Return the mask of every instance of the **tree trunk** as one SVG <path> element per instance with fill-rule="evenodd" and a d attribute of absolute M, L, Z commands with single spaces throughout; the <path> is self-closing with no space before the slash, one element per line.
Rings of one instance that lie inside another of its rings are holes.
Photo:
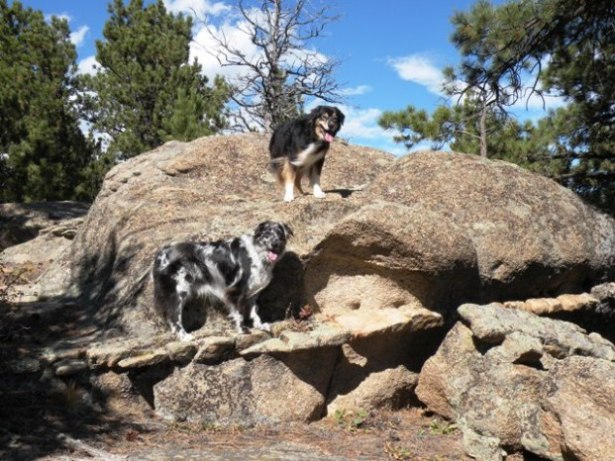
<path fill-rule="evenodd" d="M 487 129 L 486 125 L 487 115 L 487 105 L 483 103 L 480 119 L 480 154 L 481 158 L 487 158 Z"/>

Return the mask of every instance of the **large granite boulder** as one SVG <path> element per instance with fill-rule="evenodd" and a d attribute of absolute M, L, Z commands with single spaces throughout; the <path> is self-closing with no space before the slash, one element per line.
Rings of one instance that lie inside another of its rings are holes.
<path fill-rule="evenodd" d="M 588 334 L 578 326 L 567 322 L 539 317 L 529 312 L 511 309 L 495 303 L 484 306 L 466 304 L 458 308 L 461 320 L 448 334 L 435 355 L 426 362 L 420 374 L 416 392 L 419 398 L 431 411 L 456 421 L 463 433 L 467 453 L 482 461 L 502 460 L 506 452 L 526 451 L 551 460 L 573 459 L 584 460 L 615 459 L 615 443 L 610 435 L 615 428 L 615 404 L 612 398 L 615 387 L 615 345 L 594 333 Z"/>
<path fill-rule="evenodd" d="M 280 357 L 261 355 L 250 361 L 239 358 L 215 366 L 196 363 L 175 370 L 172 375 L 154 386 L 154 399 L 157 411 L 162 416 L 174 420 L 201 421 L 225 425 L 236 425 L 273 424 L 292 421 L 311 421 L 324 417 L 326 392 L 337 357 L 337 348 L 325 348 L 285 354 Z"/>
<path fill-rule="evenodd" d="M 409 155 L 396 161 L 392 156 L 370 149 L 333 143 L 322 180 L 329 195 L 322 201 L 306 195 L 289 204 L 282 202 L 281 193 L 268 169 L 267 137 L 253 134 L 203 138 L 190 143 L 171 142 L 111 169 L 82 227 L 70 247 L 42 277 L 40 290 L 46 297 L 74 295 L 98 326 L 111 331 L 146 336 L 161 331 L 151 312 L 151 285 L 148 277 L 152 256 L 162 244 L 183 239 L 214 239 L 248 232 L 264 219 L 286 220 L 296 232 L 287 256 L 278 264 L 272 285 L 260 296 L 265 319 L 278 320 L 306 303 L 325 316 L 361 310 L 429 308 L 445 315 L 464 301 L 511 300 L 580 292 L 615 276 L 615 222 L 581 202 L 572 192 L 543 177 L 502 161 L 487 161 L 471 155 L 428 152 Z"/>
<path fill-rule="evenodd" d="M 377 310 L 390 307 L 406 309 L 424 306 L 437 311 L 445 311 L 458 305 L 459 300 L 475 297 L 480 289 L 476 251 L 471 240 L 455 220 L 431 210 L 420 203 L 405 205 L 377 201 L 366 205 L 342 219 L 313 250 L 306 267 L 306 291 L 311 297 L 311 301 L 318 309 L 331 315 L 342 312 L 361 310 Z"/>
<path fill-rule="evenodd" d="M 503 162 L 484 161 L 474 156 L 430 152 L 399 158 L 372 149 L 333 143 L 323 174 L 323 185 L 328 197 L 320 201 L 309 194 L 287 204 L 268 169 L 267 137 L 255 134 L 203 138 L 189 143 L 172 142 L 122 163 L 110 171 L 97 198 L 67 250 L 53 262 L 40 279 L 40 291 L 49 301 L 66 302 L 78 326 L 87 327 L 91 335 L 79 337 L 80 342 L 101 341 L 76 354 L 78 361 L 53 361 L 54 373 L 66 376 L 85 369 L 126 374 L 161 415 L 173 418 L 276 423 L 293 419 L 306 421 L 335 411 L 404 406 L 413 396 L 419 370 L 444 336 L 446 323 L 460 302 L 486 299 L 523 300 L 530 296 L 571 294 L 614 276 L 615 228 L 613 220 L 598 213 L 553 182 Z M 196 341 L 178 346 L 152 311 L 152 292 L 149 274 L 154 251 L 167 242 L 188 239 L 209 240 L 250 232 L 258 222 L 270 219 L 285 221 L 295 230 L 287 253 L 277 264 L 271 285 L 258 297 L 265 321 L 274 321 L 272 334 L 234 335 L 225 316 L 205 305 L 188 316 Z M 275 395 L 275 376 L 297 393 Z M 524 360 L 535 360 L 536 352 L 522 353 Z M 121 345 L 107 348 L 112 338 Z M 134 341 L 136 347 L 121 346 Z M 189 408 L 188 401 L 200 404 Z"/>
<path fill-rule="evenodd" d="M 478 300 L 484 302 L 546 296 L 587 290 L 602 281 L 611 280 L 615 277 L 615 221 L 585 204 L 576 194 L 547 178 L 532 173 L 518 166 L 502 161 L 485 160 L 472 155 L 454 153 L 420 152 L 401 158 L 376 178 L 369 188 L 370 193 L 379 199 L 409 206 L 419 205 L 442 219 L 431 223 L 433 227 L 444 227 L 454 223 L 456 229 L 462 229 L 464 239 L 470 239 L 475 250 L 481 284 Z"/>

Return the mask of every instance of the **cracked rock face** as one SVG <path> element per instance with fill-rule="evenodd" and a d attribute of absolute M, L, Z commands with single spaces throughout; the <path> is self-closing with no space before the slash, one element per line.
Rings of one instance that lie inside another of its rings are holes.
<path fill-rule="evenodd" d="M 324 416 L 326 391 L 337 356 L 337 349 L 321 349 L 300 352 L 275 358 L 267 355 L 262 355 L 251 361 L 240 359 L 231 360 L 217 366 L 194 363 L 174 371 L 172 375 L 154 386 L 154 396 L 157 412 L 164 417 L 180 420 L 202 421 L 225 425 L 229 424 L 238 425 L 271 424 L 288 421 L 311 421 Z"/>
<path fill-rule="evenodd" d="M 482 306 L 467 304 L 458 308 L 461 319 L 448 334 L 436 354 L 426 362 L 420 375 L 416 391 L 419 398 L 432 411 L 457 421 L 463 433 L 468 453 L 482 460 L 502 460 L 504 453 L 523 449 L 547 459 L 560 460 L 567 456 L 582 460 L 615 459 L 615 443 L 610 435 L 615 429 L 615 402 L 612 398 L 615 387 L 615 346 L 596 334 L 588 334 L 578 326 L 566 322 L 538 317 L 530 313 L 506 308 L 498 303 Z"/>
<path fill-rule="evenodd" d="M 474 301 L 484 303 L 496 300 L 522 299 L 580 292 L 588 286 L 599 284 L 606 271 L 610 275 L 603 280 L 612 280 L 615 275 L 615 225 L 613 219 L 587 206 L 571 191 L 544 177 L 532 173 L 518 166 L 503 161 L 483 161 L 472 155 L 452 153 L 437 153 L 426 151 L 402 157 L 374 180 L 369 189 L 370 193 L 382 200 L 408 206 L 419 204 L 433 214 L 445 217 L 441 224 L 445 227 L 449 219 L 470 239 L 475 250 L 481 283 L 481 298 Z"/>
<path fill-rule="evenodd" d="M 275 424 L 285 421 L 310 421 L 339 410 L 369 410 L 377 408 L 395 409 L 405 406 L 412 398 L 420 366 L 435 347 L 441 335 L 442 318 L 439 314 L 423 309 L 407 313 L 392 309 L 379 312 L 380 316 L 371 323 L 363 315 L 360 322 L 345 322 L 345 316 L 321 321 L 318 316 L 302 322 L 291 320 L 275 323 L 271 334 L 254 330 L 249 335 L 201 332 L 190 342 L 177 342 L 171 334 L 160 335 L 145 341 L 133 339 L 103 342 L 78 353 L 85 359 L 80 361 L 98 375 L 113 374 L 128 375 L 135 388 L 161 416 L 174 420 L 188 420 L 227 425 Z M 65 361 L 55 356 L 53 364 L 62 367 Z"/>

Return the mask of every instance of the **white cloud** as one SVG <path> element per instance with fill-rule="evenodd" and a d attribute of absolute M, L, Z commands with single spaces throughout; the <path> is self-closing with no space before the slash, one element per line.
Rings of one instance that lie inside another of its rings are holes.
<path fill-rule="evenodd" d="M 344 125 L 340 131 L 339 136 L 347 139 L 351 144 L 360 145 L 364 145 L 391 153 L 397 156 L 407 153 L 407 149 L 404 146 L 393 141 L 393 133 L 386 130 L 380 127 L 377 122 L 382 114 L 382 110 L 377 108 L 358 108 L 342 105 L 338 106 L 346 116 Z"/>
<path fill-rule="evenodd" d="M 248 62 L 254 64 L 264 59 L 264 50 L 253 43 L 251 32 L 253 27 L 248 21 L 229 10 L 222 21 L 217 24 L 195 26 L 196 32 L 190 50 L 190 60 L 196 58 L 201 65 L 205 75 L 211 79 L 216 75 L 221 75 L 231 81 L 252 71 L 245 66 L 234 66 L 228 65 L 222 66 L 220 62 L 226 62 L 225 55 L 234 60 L 236 56 L 228 55 L 217 40 L 222 40 L 226 42 L 228 48 L 241 55 Z M 305 61 L 327 63 L 328 57 L 313 49 L 305 48 L 299 48 L 286 53 L 281 59 L 283 63 L 291 67 Z M 263 12 L 257 9 L 250 9 L 248 13 L 252 22 L 265 24 L 266 18 Z"/>
<path fill-rule="evenodd" d="M 223 2 L 211 2 L 208 0 L 165 0 L 164 3 L 167 10 L 173 13 L 184 13 L 194 17 L 196 20 L 204 20 L 207 15 L 217 16 L 229 11 L 231 7 Z"/>
<path fill-rule="evenodd" d="M 313 49 L 303 48 L 291 50 L 282 56 L 281 59 L 282 63 L 290 67 L 300 67 L 302 63 L 307 62 L 315 65 L 322 64 L 326 64 L 329 59 L 327 56 Z"/>
<path fill-rule="evenodd" d="M 439 95 L 443 95 L 442 87 L 444 80 L 442 70 L 435 65 L 432 60 L 422 55 L 415 54 L 409 56 L 389 59 L 388 63 L 394 68 L 402 79 L 416 83 L 427 88 L 432 93 Z"/>
<path fill-rule="evenodd" d="M 355 87 L 343 88 L 340 92 L 342 96 L 360 96 L 372 91 L 372 87 L 368 85 L 359 85 Z"/>
<path fill-rule="evenodd" d="M 371 140 L 381 137 L 386 133 L 377 123 L 378 118 L 382 115 L 382 110 L 375 108 L 362 109 L 344 105 L 340 105 L 339 107 L 346 116 L 344 124 L 340 132 L 341 137 L 356 138 Z"/>
<path fill-rule="evenodd" d="M 420 54 L 417 54 L 409 56 L 389 59 L 388 63 L 395 69 L 401 79 L 421 85 L 431 93 L 443 97 L 447 97 L 443 90 L 443 85 L 445 80 L 441 69 L 435 65 L 431 59 Z M 544 101 L 538 94 L 526 92 L 526 94 L 517 101 L 510 109 L 521 118 L 534 117 L 549 110 L 564 106 L 566 101 L 561 97 L 552 95 L 544 95 Z M 459 90 L 467 85 L 462 81 L 456 81 L 455 85 Z M 526 85 L 535 78 L 527 74 L 523 79 Z"/>
<path fill-rule="evenodd" d="M 88 33 L 90 29 L 87 25 L 85 25 L 80 27 L 77 31 L 71 32 L 70 36 L 70 40 L 76 47 L 80 46 L 83 42 L 87 33 Z"/>
<path fill-rule="evenodd" d="M 251 62 L 255 62 L 260 52 L 258 48 L 252 42 L 248 34 L 245 33 L 242 28 L 246 27 L 247 23 L 243 22 L 236 24 L 232 24 L 225 22 L 219 26 L 210 26 L 209 30 L 206 28 L 201 28 L 196 34 L 190 48 L 191 59 L 196 58 L 202 66 L 204 74 L 211 79 L 218 74 L 223 76 L 230 80 L 240 75 L 244 75 L 247 71 L 246 67 L 238 66 L 221 66 L 217 58 L 222 53 L 222 48 L 211 35 L 212 32 L 216 37 L 224 36 L 230 46 L 239 51 Z"/>
<path fill-rule="evenodd" d="M 98 71 L 97 67 L 99 67 L 99 63 L 97 62 L 96 57 L 92 55 L 85 58 L 78 63 L 78 67 L 77 74 L 96 74 Z"/>

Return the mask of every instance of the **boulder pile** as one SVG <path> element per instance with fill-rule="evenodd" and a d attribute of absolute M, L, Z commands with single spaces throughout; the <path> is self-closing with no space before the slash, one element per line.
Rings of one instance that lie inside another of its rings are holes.
<path fill-rule="evenodd" d="M 615 447 L 612 443 L 615 350 L 609 334 L 615 298 L 615 221 L 583 203 L 575 194 L 552 181 L 505 162 L 487 160 L 467 154 L 425 151 L 399 158 L 372 149 L 335 143 L 327 156 L 322 181 L 326 197 L 320 200 L 308 194 L 286 204 L 268 168 L 267 137 L 255 134 L 203 138 L 189 143 L 171 142 L 111 169 L 97 198 L 83 221 L 70 221 L 71 240 L 36 282 L 39 302 L 56 315 L 76 314 L 83 336 L 45 349 L 45 354 L 19 358 L 9 364 L 14 373 L 45 373 L 57 380 L 87 374 L 107 394 L 144 401 L 164 418 L 228 424 L 274 424 L 286 421 L 310 421 L 338 411 L 402 407 L 420 400 L 429 410 L 455 421 L 462 432 L 468 454 L 482 460 L 501 460 L 509 453 L 529 452 L 546 459 L 615 459 Z M 295 236 L 275 269 L 272 284 L 258 297 L 263 319 L 273 322 L 272 334 L 256 331 L 238 336 L 217 306 L 203 306 L 188 314 L 187 327 L 195 333 L 193 342 L 177 342 L 153 313 L 150 269 L 157 248 L 172 241 L 218 239 L 250 232 L 259 221 L 280 220 L 292 226 Z M 44 233 L 24 245 L 35 246 Z"/>

